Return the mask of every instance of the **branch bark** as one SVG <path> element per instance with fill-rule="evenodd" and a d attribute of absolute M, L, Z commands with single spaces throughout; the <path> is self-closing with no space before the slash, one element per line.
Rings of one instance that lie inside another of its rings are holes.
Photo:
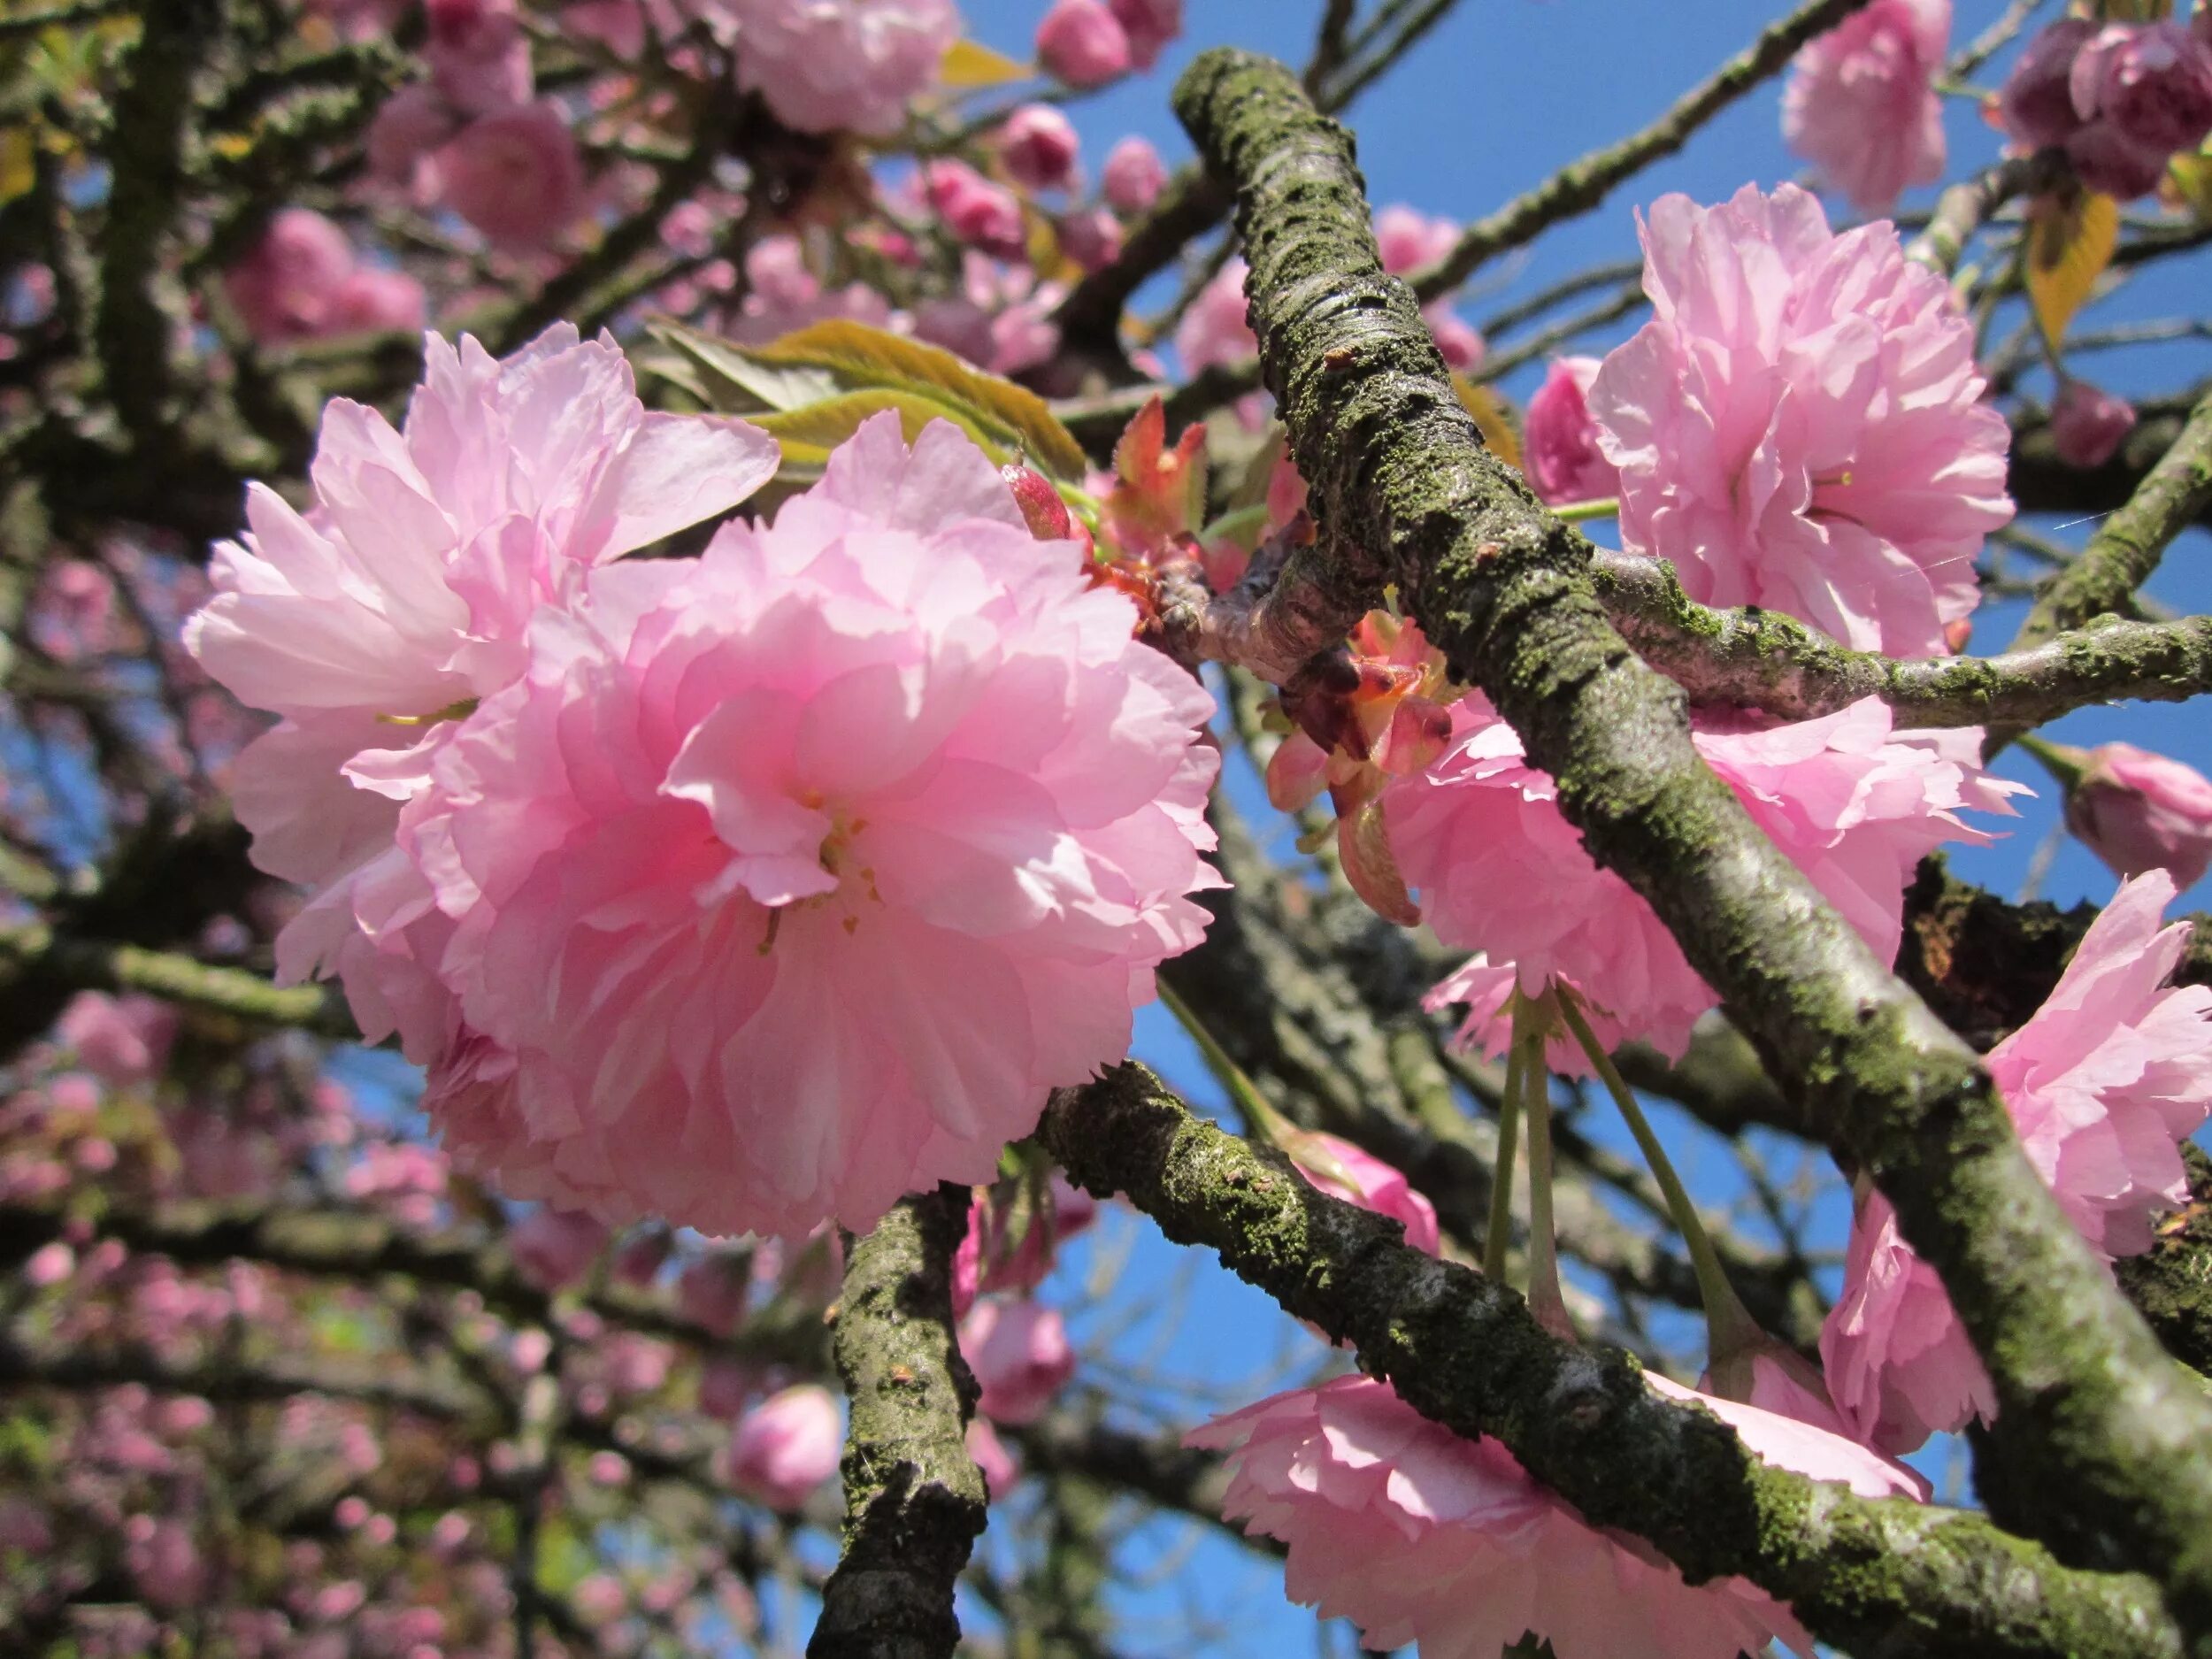
<path fill-rule="evenodd" d="M 1454 393 L 1409 290 L 1383 275 L 1348 135 L 1314 112 L 1286 71 L 1247 53 L 1205 53 L 1178 82 L 1175 108 L 1212 166 L 1237 184 L 1254 326 L 1297 463 L 1334 534 L 1380 559 L 1456 678 L 1482 687 L 1517 731 L 1597 862 L 1620 873 L 1655 909 L 1769 1065 L 1893 1202 L 1907 1238 L 1939 1273 L 1991 1375 L 2031 1477 L 2066 1484 L 2079 1496 L 2069 1549 L 2123 1555 L 2159 1577 L 2182 1628 L 2212 1655 L 2212 1402 L 2177 1371 L 2022 1154 L 2005 1107 L 1970 1050 L 1942 1025 L 1763 835 L 1694 751 L 1682 691 L 1640 660 L 1608 623 L 1590 582 L 1591 549 L 1487 452 Z"/>
<path fill-rule="evenodd" d="M 1386 1380 L 1416 1409 L 1469 1439 L 1490 1434 L 1592 1522 L 1647 1539 L 1694 1580 L 1740 1573 L 1787 1601 L 1814 1633 L 1858 1652 L 1946 1659 L 2177 1655 L 2183 1650 L 2146 1579 L 2070 1571 L 1979 1517 L 1893 1500 L 1870 1502 L 1763 1463 L 1715 1417 L 1663 1401 L 1623 1355 L 1566 1343 L 1540 1329 L 1520 1296 L 1478 1273 L 1404 1246 L 1400 1224 L 1318 1193 L 1279 1158 L 1197 1119 L 1144 1068 L 1131 1063 L 1082 1089 L 1056 1092 L 1040 1127 L 1040 1139 L 1080 1187 L 1102 1196 L 1118 1192 L 1155 1219 L 1171 1240 L 1215 1248 L 1225 1265 L 1294 1313 L 1356 1345 L 1363 1369 Z"/>
<path fill-rule="evenodd" d="M 965 1448 L 964 1432 L 978 1391 L 954 1335 L 949 1265 L 966 1226 L 969 1192 L 950 1186 L 903 1200 L 864 1238 L 852 1240 L 836 1323 L 834 1355 L 850 1401 L 851 1419 L 843 1464 L 847 1516 L 841 1559 L 823 1591 L 821 1616 L 807 1650 L 809 1659 L 950 1659 L 960 1640 L 953 1603 L 954 1586 L 987 1518 L 984 1479 Z"/>

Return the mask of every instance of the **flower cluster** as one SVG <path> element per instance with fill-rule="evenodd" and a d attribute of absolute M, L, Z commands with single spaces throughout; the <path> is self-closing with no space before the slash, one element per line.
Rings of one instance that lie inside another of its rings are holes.
<path fill-rule="evenodd" d="M 910 449 L 891 416 L 871 420 L 770 526 L 726 525 L 698 558 L 620 561 L 618 557 L 742 501 L 775 465 L 770 441 L 740 422 L 644 412 L 618 351 L 558 330 L 506 364 L 437 341 L 403 434 L 352 405 L 333 405 L 316 465 L 312 519 L 258 492 L 248 542 L 226 549 L 189 642 L 219 680 L 285 719 L 240 761 L 234 793 L 263 866 L 318 888 L 280 944 L 285 974 L 338 973 L 366 1033 L 393 1032 L 431 1072 L 426 1103 L 460 1159 L 511 1190 L 619 1221 L 647 1212 L 714 1232 L 804 1233 L 828 1217 L 863 1226 L 918 1183 L 987 1177 L 1002 1144 L 1033 1125 L 1047 1092 L 1121 1056 L 1156 963 L 1196 942 L 1205 918 L 1186 895 L 1215 880 L 1199 856 L 1214 752 L 1193 741 L 1212 704 L 1189 675 L 1133 641 L 1128 602 L 1087 583 L 1077 549 L 1033 536 L 999 472 L 950 425 L 929 426 Z"/>
<path fill-rule="evenodd" d="M 2023 52 L 2004 86 L 1998 107 L 2007 134 L 2024 150 L 2062 148 L 2079 179 L 2091 188 L 2124 200 L 2148 193 L 2164 178 L 2170 157 L 2200 143 L 2212 130 L 2212 16 L 2200 6 L 2187 27 L 2171 19 L 2144 22 L 2062 18 L 2047 26 Z"/>

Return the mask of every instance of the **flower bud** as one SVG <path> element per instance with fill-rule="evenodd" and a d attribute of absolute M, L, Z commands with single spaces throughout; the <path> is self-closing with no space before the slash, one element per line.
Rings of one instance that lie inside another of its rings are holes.
<path fill-rule="evenodd" d="M 997 146 L 1007 173 L 1020 186 L 1032 190 L 1071 190 L 1076 187 L 1079 138 L 1071 123 L 1062 111 L 1048 104 L 1027 104 L 1016 110 L 999 130 Z"/>
<path fill-rule="evenodd" d="M 1132 62 L 1131 42 L 1125 27 L 1100 0 L 1057 0 L 1039 26 L 1034 42 L 1039 61 L 1048 73 L 1071 88 L 1090 88 L 1108 83 L 1128 72 Z"/>
<path fill-rule="evenodd" d="M 2156 868 L 2168 871 L 2179 889 L 2193 886 L 2212 864 L 2212 780 L 2182 762 L 2117 741 L 2081 755 L 2082 774 L 2068 793 L 2066 821 L 2073 833 L 2121 878 L 2131 878 Z"/>
<path fill-rule="evenodd" d="M 1617 495 L 1620 487 L 1618 472 L 1599 448 L 1599 430 L 1585 399 L 1601 365 L 1598 358 L 1573 357 L 1554 361 L 1542 385 L 1530 399 L 1525 415 L 1523 448 L 1528 480 L 1541 500 L 1555 505 Z"/>
<path fill-rule="evenodd" d="M 1145 138 L 1133 135 L 1120 140 L 1109 153 L 1102 169 L 1102 188 L 1106 203 L 1118 213 L 1128 218 L 1148 211 L 1167 182 L 1167 170 L 1156 148 Z"/>
<path fill-rule="evenodd" d="M 1133 67 L 1147 71 L 1154 65 L 1164 47 L 1181 34 L 1183 23 L 1183 0 L 1107 0 L 1108 9 L 1125 31 Z"/>
<path fill-rule="evenodd" d="M 1033 536 L 1040 540 L 1066 540 L 1079 541 L 1088 558 L 1093 542 L 1088 528 L 1076 518 L 1055 487 L 1040 473 L 1029 467 L 1010 464 L 1000 470 L 1011 489 L 1017 505 Z"/>
<path fill-rule="evenodd" d="M 1077 1362 L 1059 1312 L 1026 1299 L 1016 1301 L 986 1301 L 976 1305 L 960 1324 L 959 1344 L 981 1388 L 979 1410 L 997 1422 L 1018 1425 L 1036 1421 L 1072 1374 Z"/>
<path fill-rule="evenodd" d="M 2085 468 L 2098 467 L 2108 461 L 2136 424 L 2137 417 L 2132 404 L 2085 381 L 2068 379 L 2055 401 L 2050 418 L 2053 442 L 2061 459 L 2070 465 Z"/>
<path fill-rule="evenodd" d="M 733 1488 L 775 1510 L 797 1509 L 808 1495 L 837 1470 L 842 1436 L 838 1406 L 826 1388 L 804 1383 L 781 1391 L 752 1409 L 737 1425 L 727 1449 L 725 1476 Z"/>

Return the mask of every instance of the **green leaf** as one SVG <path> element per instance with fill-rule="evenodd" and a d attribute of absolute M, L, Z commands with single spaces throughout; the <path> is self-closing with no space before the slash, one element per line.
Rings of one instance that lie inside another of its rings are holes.
<path fill-rule="evenodd" d="M 761 348 L 733 348 L 753 364 L 787 372 L 829 371 L 849 389 L 876 388 L 917 392 L 960 411 L 960 424 L 973 434 L 989 433 L 1002 450 L 1024 452 L 1030 465 L 1062 482 L 1080 483 L 1088 465 L 1083 449 L 1036 393 L 974 368 L 953 353 L 856 322 L 841 319 L 818 323 Z"/>
<path fill-rule="evenodd" d="M 897 411 L 904 436 L 910 444 L 931 421 L 943 419 L 961 427 L 997 465 L 1011 460 L 1011 452 L 953 406 L 916 392 L 891 388 L 874 388 L 834 396 L 799 409 L 757 417 L 755 423 L 776 438 L 784 453 L 778 476 L 780 480 L 808 480 L 819 476 L 832 451 L 851 437 L 864 421 L 886 410 Z"/>
<path fill-rule="evenodd" d="M 718 412 L 745 415 L 797 408 L 836 395 L 842 388 L 836 374 L 820 368 L 760 361 L 757 350 L 672 320 L 657 319 L 649 325 L 650 333 L 677 356 L 674 367 L 657 365 L 664 376 L 698 395 Z"/>

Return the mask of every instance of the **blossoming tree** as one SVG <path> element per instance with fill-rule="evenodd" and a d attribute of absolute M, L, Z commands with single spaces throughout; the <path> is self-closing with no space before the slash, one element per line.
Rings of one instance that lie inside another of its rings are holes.
<path fill-rule="evenodd" d="M 2208 328 L 2138 297 L 2199 254 L 2212 220 L 2212 11 L 2162 3 L 1806 0 L 1663 111 L 1468 223 L 1368 199 L 1349 137 L 1362 94 L 1442 41 L 1451 0 L 1325 0 L 1301 73 L 1172 0 L 1054 0 L 995 51 L 943 0 L 0 0 L 0 1649 L 71 1655 L 1071 1655 L 1139 1651 L 1171 1586 L 1180 1647 L 1240 1652 L 1229 1573 L 1430 1659 L 1813 1655 L 2212 1657 L 2212 950 L 2182 896 L 2212 865 L 2212 781 L 2107 725 L 2212 691 L 2212 622 L 2162 599 L 2161 560 L 2212 512 L 2212 409 L 2169 360 Z M 1647 171 L 1759 100 L 1809 173 L 1693 198 Z M 1088 95 L 1155 74 L 1191 158 L 1102 124 Z M 1538 276 L 1508 264 L 1582 217 L 1640 259 Z M 2032 895 L 2067 836 L 2097 861 L 2093 897 L 2066 910 Z M 1990 849 L 2024 828 L 2044 843 L 2016 898 Z M 1488 280 L 1517 290 L 1479 326 L 1462 313 Z"/>

